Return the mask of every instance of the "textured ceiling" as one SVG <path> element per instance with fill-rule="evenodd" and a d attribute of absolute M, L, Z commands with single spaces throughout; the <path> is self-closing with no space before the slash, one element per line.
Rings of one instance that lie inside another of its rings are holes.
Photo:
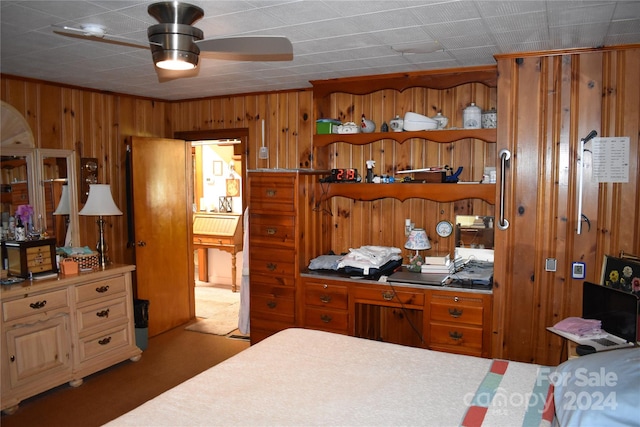
<path fill-rule="evenodd" d="M 241 35 L 284 35 L 293 42 L 294 60 L 289 62 L 240 62 L 201 58 L 198 76 L 159 83 L 149 50 L 88 41 L 62 36 L 53 32 L 50 25 L 67 25 L 98 24 L 106 27 L 108 34 L 121 36 L 147 43 L 146 29 L 157 22 L 147 14 L 148 1 L 1 1 L 0 5 L 1 33 L 0 72 L 7 74 L 103 90 L 169 100 L 188 99 L 212 96 L 310 87 L 309 80 L 494 64 L 494 54 L 583 47 L 593 47 L 640 43 L 640 1 L 316 1 L 312 0 L 294 1 L 191 1 L 205 10 L 205 17 L 193 25 L 203 30 L 205 38 Z M 438 42 L 442 50 L 424 54 L 402 54 L 396 49 Z"/>

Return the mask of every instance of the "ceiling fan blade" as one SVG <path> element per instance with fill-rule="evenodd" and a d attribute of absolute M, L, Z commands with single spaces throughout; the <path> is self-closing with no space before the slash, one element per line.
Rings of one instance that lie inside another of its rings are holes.
<path fill-rule="evenodd" d="M 149 44 L 142 43 L 136 40 L 118 36 L 111 35 L 106 33 L 103 27 L 97 26 L 90 26 L 78 28 L 67 26 L 52 25 L 53 31 L 57 34 L 69 37 L 124 46 L 137 48 L 150 49 Z"/>
<path fill-rule="evenodd" d="M 162 83 L 182 78 L 189 78 L 197 76 L 199 72 L 199 67 L 189 70 L 169 70 L 155 67 L 159 82 Z"/>
<path fill-rule="evenodd" d="M 206 39 L 195 42 L 201 51 L 201 55 L 210 58 L 241 61 L 289 61 L 293 59 L 293 48 L 291 43 L 286 37 L 274 36 L 240 36 L 237 37 Z"/>

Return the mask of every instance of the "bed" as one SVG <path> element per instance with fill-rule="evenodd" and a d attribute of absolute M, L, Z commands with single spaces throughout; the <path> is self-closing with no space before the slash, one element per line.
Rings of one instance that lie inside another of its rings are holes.
<path fill-rule="evenodd" d="M 293 328 L 278 333 L 151 400 L 107 424 L 111 426 L 150 426 L 275 425 L 279 426 L 346 425 L 373 426 L 377 425 L 470 426 L 550 426 L 561 418 L 554 418 L 554 400 L 565 405 L 570 384 L 569 380 L 558 382 L 560 387 L 550 383 L 550 379 L 571 377 L 571 366 L 560 365 L 565 371 L 533 364 L 458 355 L 392 344 L 318 331 Z M 640 385 L 637 372 L 631 367 L 632 381 Z M 639 355 L 637 351 L 626 356 L 634 358 L 637 371 Z M 574 423 L 565 417 L 565 425 L 587 425 Z M 631 397 L 635 408 L 638 393 Z M 586 356 L 580 359 L 594 358 L 599 355 Z"/>

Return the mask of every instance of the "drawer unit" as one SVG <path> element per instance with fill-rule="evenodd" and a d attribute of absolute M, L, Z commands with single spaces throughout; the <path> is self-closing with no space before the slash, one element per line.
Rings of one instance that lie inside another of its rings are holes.
<path fill-rule="evenodd" d="M 57 268 L 55 260 L 56 243 L 54 238 L 46 239 L 22 241 L 5 241 L 4 243 L 8 264 L 8 270 L 10 274 L 24 278 L 27 278 L 31 274 L 50 272 L 57 272 Z"/>
<path fill-rule="evenodd" d="M 348 320 L 349 318 L 347 310 L 333 310 L 324 308 L 305 307 L 304 318 L 304 326 L 308 328 L 342 333 L 347 335 L 348 331 Z"/>
<path fill-rule="evenodd" d="M 447 351 L 478 356 L 488 357 L 489 353 L 490 338 L 488 330 L 490 323 L 490 306 L 491 300 L 490 295 L 477 293 L 453 291 L 431 291 L 429 295 L 429 347 L 436 350 Z"/>
<path fill-rule="evenodd" d="M 256 283 L 251 285 L 251 315 L 259 313 L 263 316 L 277 316 L 281 321 L 294 320 L 294 310 L 295 304 L 294 302 L 295 290 L 290 287 L 263 285 Z"/>
<path fill-rule="evenodd" d="M 401 287 L 379 286 L 373 285 L 370 287 L 359 287 L 354 289 L 352 293 L 353 298 L 358 301 L 365 301 L 369 304 L 377 304 L 391 306 L 402 305 L 408 307 L 423 308 L 425 299 L 424 292 L 417 290 L 406 290 Z"/>
<path fill-rule="evenodd" d="M 304 284 L 305 305 L 308 306 L 323 307 L 335 309 L 342 309 L 346 310 L 348 307 L 348 295 L 346 286 L 336 285 L 327 281 L 323 282 L 307 281 Z"/>
<path fill-rule="evenodd" d="M 131 273 L 136 267 L 124 265 L 112 265 L 101 270 L 1 287 L 0 294 L 2 307 L 0 356 L 0 399 L 1 409 L 7 413 L 15 411 L 21 401 L 67 382 L 74 387 L 81 385 L 84 377 L 128 359 L 135 361 L 140 360 L 141 352 L 135 345 Z"/>
<path fill-rule="evenodd" d="M 458 352 L 476 355 L 480 355 L 482 348 L 483 329 L 480 327 L 474 327 L 462 325 L 441 323 L 432 322 L 430 326 L 430 340 L 433 348 L 436 349 L 438 345 L 444 345 L 450 348 L 457 347 Z"/>
<path fill-rule="evenodd" d="M 254 245 L 293 247 L 295 244 L 295 218 L 291 216 L 283 216 L 263 214 L 256 214 L 251 216 L 251 221 L 249 228 L 250 238 Z"/>
<path fill-rule="evenodd" d="M 262 274 L 266 274 L 284 276 L 295 277 L 295 253 L 291 250 L 278 249 L 250 246 L 250 271 Z"/>
<path fill-rule="evenodd" d="M 84 363 L 89 359 L 94 358 L 130 345 L 130 337 L 127 324 L 123 324 L 109 330 L 96 333 L 80 339 L 78 345 L 79 363 Z"/>
<path fill-rule="evenodd" d="M 193 243 L 197 245 L 211 245 L 215 246 L 228 245 L 234 245 L 235 241 L 233 237 L 228 237 L 212 236 L 210 237 L 202 235 L 198 235 L 196 238 L 194 235 Z"/>
<path fill-rule="evenodd" d="M 93 282 L 75 287 L 75 294 L 76 302 L 81 303 L 95 299 L 114 296 L 125 292 L 125 280 L 123 276 L 115 277 Z"/>
<path fill-rule="evenodd" d="M 59 290 L 32 295 L 19 299 L 8 301 L 2 303 L 3 315 L 3 320 L 7 322 L 34 315 L 49 316 L 53 310 L 68 307 L 67 294 L 67 289 L 61 289 Z"/>
<path fill-rule="evenodd" d="M 103 328 L 111 324 L 127 322 L 126 301 L 124 297 L 109 300 L 101 303 L 89 305 L 82 307 L 77 310 L 77 323 L 78 333 L 82 334 L 93 328 Z"/>
<path fill-rule="evenodd" d="M 296 183 L 294 175 L 282 175 L 270 173 L 271 174 L 255 174 L 250 177 L 250 205 L 255 211 L 278 212 L 288 212 L 292 213 L 296 211 L 295 200 Z"/>
<path fill-rule="evenodd" d="M 304 278 L 302 285 L 304 293 L 304 311 L 303 318 L 304 326 L 310 328 L 347 334 L 349 330 L 348 291 L 346 285 L 326 280 L 324 281 Z"/>

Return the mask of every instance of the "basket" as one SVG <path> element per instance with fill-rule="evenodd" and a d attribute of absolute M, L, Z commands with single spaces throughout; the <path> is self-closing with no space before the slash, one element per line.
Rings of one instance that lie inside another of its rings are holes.
<path fill-rule="evenodd" d="M 100 265 L 99 256 L 98 252 L 93 252 L 90 254 L 74 254 L 69 257 L 77 262 L 78 266 L 81 271 L 85 271 L 98 269 Z"/>

